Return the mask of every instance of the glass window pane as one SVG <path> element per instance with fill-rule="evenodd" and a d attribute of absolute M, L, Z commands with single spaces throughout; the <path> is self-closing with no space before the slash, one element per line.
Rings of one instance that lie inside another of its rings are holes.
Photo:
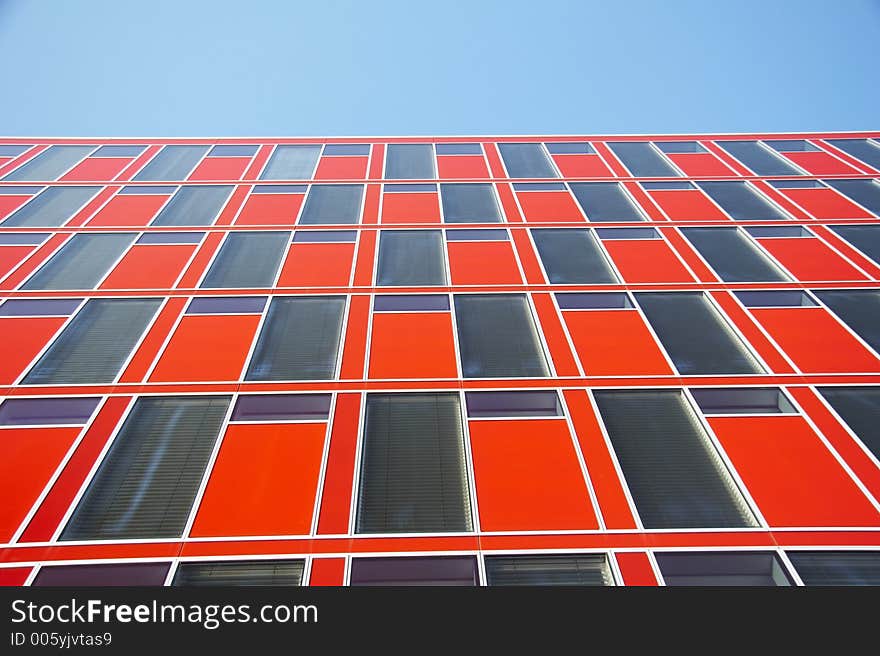
<path fill-rule="evenodd" d="M 696 415 L 679 390 L 600 390 L 594 392 L 597 405 L 644 527 L 648 529 L 758 527 L 757 522 Z"/>
<path fill-rule="evenodd" d="M 353 230 L 332 230 L 328 231 L 320 230 L 310 230 L 306 231 L 298 230 L 294 233 L 292 241 L 295 243 L 354 243 L 357 238 L 357 231 Z"/>
<path fill-rule="evenodd" d="M 661 239 L 661 235 L 653 228 L 597 228 L 595 231 L 598 237 L 603 240 L 624 240 Z"/>
<path fill-rule="evenodd" d="M 644 142 L 609 142 L 608 146 L 623 163 L 633 176 L 646 177 L 680 177 L 681 175 L 669 162 L 648 143 Z"/>
<path fill-rule="evenodd" d="M 873 180 L 863 179 L 833 179 L 824 181 L 824 182 L 874 214 L 880 215 L 880 184 Z"/>
<path fill-rule="evenodd" d="M 645 219 L 631 199 L 625 193 L 618 183 L 612 182 L 608 183 L 571 183 L 570 187 L 575 197 L 590 222 L 628 221 L 644 221 Z"/>
<path fill-rule="evenodd" d="M 790 586 L 792 583 L 778 557 L 772 553 L 750 552 L 655 552 L 655 557 L 667 586 Z"/>
<path fill-rule="evenodd" d="M 0 306 L 0 316 L 68 316 L 74 312 L 82 301 L 79 297 L 72 299 L 9 299 Z"/>
<path fill-rule="evenodd" d="M 689 375 L 718 374 L 749 374 L 762 372 L 760 366 L 739 338 L 701 292 L 674 292 L 652 293 L 636 293 L 637 300 L 660 341 L 681 374 Z"/>
<path fill-rule="evenodd" d="M 55 398 L 9 398 L 0 405 L 0 425 L 6 426 L 15 425 L 48 425 L 85 424 L 93 414 L 101 399 L 97 397 L 83 397 L 69 398 L 57 397 Z"/>
<path fill-rule="evenodd" d="M 213 224 L 233 190 L 233 186 L 182 186 L 172 197 L 152 222 L 151 226 L 205 226 Z"/>
<path fill-rule="evenodd" d="M 777 151 L 782 153 L 791 152 L 813 152 L 820 151 L 819 148 L 805 140 L 788 139 L 784 140 L 764 140 L 764 144 Z"/>
<path fill-rule="evenodd" d="M 483 155 L 481 143 L 439 143 L 435 145 L 437 155 Z"/>
<path fill-rule="evenodd" d="M 719 181 L 715 182 L 699 182 L 698 185 L 726 212 L 735 220 L 783 220 L 788 219 L 782 212 L 744 182 L 732 181 Z"/>
<path fill-rule="evenodd" d="M 77 145 L 53 145 L 2 178 L 6 181 L 44 181 L 56 180 L 96 148 L 92 145 L 81 146 Z"/>
<path fill-rule="evenodd" d="M 767 388 L 695 388 L 690 391 L 703 414 L 791 414 L 797 412 L 780 388 L 771 387 Z"/>
<path fill-rule="evenodd" d="M 556 142 L 554 143 L 546 143 L 545 145 L 549 153 L 554 154 L 595 154 L 595 151 L 589 143 L 583 142 Z"/>
<path fill-rule="evenodd" d="M 876 262 L 880 263 L 880 226 L 876 225 L 845 225 L 841 226 L 830 226 L 828 227 L 863 253 Z"/>
<path fill-rule="evenodd" d="M 61 535 L 61 541 L 78 540 L 157 538 L 179 538 L 184 529 L 230 402 L 229 396 L 182 396 L 178 397 L 141 397 L 136 402 Z"/>
<path fill-rule="evenodd" d="M 260 176 L 260 180 L 288 180 L 311 179 L 321 151 L 321 145 L 280 145 L 275 148 L 272 155 Z"/>
<path fill-rule="evenodd" d="M 808 307 L 818 305 L 805 293 L 798 290 L 757 290 L 755 291 L 735 291 L 734 293 L 741 302 L 747 307 Z"/>
<path fill-rule="evenodd" d="M 539 555 L 485 556 L 487 584 L 491 586 L 524 586 L 528 585 L 543 586 L 551 585 L 598 586 L 614 586 L 613 576 L 605 554 L 560 554 L 558 555 Z"/>
<path fill-rule="evenodd" d="M 525 295 L 515 294 L 475 295 L 457 294 L 454 299 L 460 352 L 464 378 L 526 377 L 547 377 L 549 372 L 535 324 Z"/>
<path fill-rule="evenodd" d="M 255 348 L 245 379 L 250 381 L 299 380 L 328 380 L 334 378 L 342 329 L 342 322 L 346 301 L 344 296 L 309 296 L 305 297 L 277 297 L 272 300 Z"/>
<path fill-rule="evenodd" d="M 304 208 L 299 219 L 299 224 L 309 225 L 326 224 L 358 224 L 360 217 L 364 185 L 342 185 L 312 185 L 307 196 Z"/>
<path fill-rule="evenodd" d="M 587 229 L 564 229 L 536 229 L 531 232 L 549 281 L 554 284 L 589 284 L 614 283 L 619 282 L 603 254 L 594 235 Z"/>
<path fill-rule="evenodd" d="M 773 282 L 791 280 L 780 269 L 736 228 L 713 228 L 682 228 L 682 232 L 718 275 L 720 279 L 726 282 Z"/>
<path fill-rule="evenodd" d="M 236 560 L 223 562 L 188 562 L 179 564 L 172 582 L 172 586 L 199 587 L 218 586 L 301 586 L 304 567 L 304 560 L 266 560 L 248 561 Z"/>
<path fill-rule="evenodd" d="M 813 235 L 807 229 L 801 226 L 763 226 L 759 227 L 752 227 L 746 228 L 746 232 L 757 238 L 789 238 L 810 237 Z"/>
<path fill-rule="evenodd" d="M 2 223 L 3 227 L 55 227 L 62 226 L 71 218 L 92 198 L 100 191 L 100 187 L 50 187 L 32 199 L 19 209 L 13 213 Z"/>
<path fill-rule="evenodd" d="M 875 351 L 880 351 L 880 291 L 868 289 L 860 290 L 818 290 L 813 293 L 824 303 Z"/>
<path fill-rule="evenodd" d="M 174 232 L 162 232 L 144 233 L 136 240 L 135 244 L 199 244 L 203 238 L 205 233 L 201 232 L 184 232 L 176 231 Z"/>
<path fill-rule="evenodd" d="M 380 295 L 374 298 L 373 308 L 374 312 L 396 312 L 431 311 L 446 311 L 450 309 L 448 296 L 439 294 L 419 295 L 395 295 Z"/>
<path fill-rule="evenodd" d="M 734 157 L 758 175 L 801 175 L 800 171 L 770 150 L 755 141 L 716 141 L 717 145 Z"/>
<path fill-rule="evenodd" d="M 874 141 L 866 139 L 831 139 L 826 142 L 876 169 L 880 169 L 880 146 Z"/>
<path fill-rule="evenodd" d="M 876 586 L 880 585 L 880 551 L 787 551 L 786 554 L 803 582 L 806 586 Z"/>
<path fill-rule="evenodd" d="M 290 420 L 302 421 L 307 420 L 323 420 L 328 419 L 331 405 L 331 394 L 244 394 L 239 396 L 234 408 L 231 419 L 235 421 L 255 421 L 268 422 Z"/>
<path fill-rule="evenodd" d="M 466 470 L 463 429 L 458 393 L 406 393 L 402 394 L 369 394 L 367 398 L 357 508 L 356 533 L 466 532 L 473 530 Z"/>
<path fill-rule="evenodd" d="M 200 286 L 202 288 L 265 288 L 273 285 L 280 262 L 286 251 L 290 240 L 290 232 L 234 232 L 229 234 Z"/>
<path fill-rule="evenodd" d="M 434 152 L 432 144 L 389 144 L 386 151 L 385 174 L 386 179 L 432 179 L 436 178 L 434 163 Z"/>
<path fill-rule="evenodd" d="M 446 284 L 445 264 L 441 231 L 437 230 L 403 231 L 385 231 L 381 232 L 378 261 L 377 286 L 401 286 L 442 285 Z"/>
<path fill-rule="evenodd" d="M 186 314 L 260 314 L 263 310 L 268 297 L 262 296 L 217 296 L 215 297 L 208 297 L 192 298 L 186 310 Z"/>
<path fill-rule="evenodd" d="M 498 147 L 509 178 L 556 178 L 560 177 L 547 156 L 541 144 L 537 143 L 499 143 Z"/>
<path fill-rule="evenodd" d="M 146 146 L 140 145 L 105 145 L 100 147 L 89 156 L 94 157 L 101 157 L 132 158 L 139 156 L 146 148 Z"/>
<path fill-rule="evenodd" d="M 553 391 L 490 391 L 486 392 L 466 392 L 466 400 L 468 417 L 473 418 L 500 417 L 559 417 L 563 416 L 557 393 Z"/>
<path fill-rule="evenodd" d="M 209 146 L 193 145 L 167 145 L 156 155 L 132 178 L 136 181 L 173 181 L 184 180 L 201 160 L 208 150 Z"/>
<path fill-rule="evenodd" d="M 7 157 L 17 157 L 34 146 L 31 145 L 22 145 L 4 144 L 0 144 L 0 156 Z"/>
<path fill-rule="evenodd" d="M 258 146 L 254 145 L 217 145 L 212 147 L 207 156 L 210 157 L 251 157 L 258 151 Z"/>
<path fill-rule="evenodd" d="M 705 153 L 706 149 L 698 142 L 694 141 L 670 141 L 668 142 L 654 142 L 658 149 L 667 154 L 686 153 Z"/>
<path fill-rule="evenodd" d="M 477 564 L 475 556 L 426 556 L 415 557 L 353 558 L 351 563 L 350 586 L 474 586 L 478 584 Z"/>
<path fill-rule="evenodd" d="M 170 568 L 170 562 L 127 562 L 125 563 L 111 563 L 91 565 L 54 565 L 41 567 L 31 585 L 39 587 L 46 586 L 78 587 L 83 586 L 162 586 Z"/>
<path fill-rule="evenodd" d="M 93 289 L 134 241 L 135 233 L 77 233 L 67 242 L 34 274 L 20 288 L 29 290 L 38 289 L 46 290 L 67 289 Z"/>
<path fill-rule="evenodd" d="M 583 293 L 574 292 L 570 293 L 558 293 L 554 295 L 561 310 L 570 309 L 574 310 L 583 309 L 635 309 L 627 294 L 622 292 L 589 292 Z"/>
<path fill-rule="evenodd" d="M 370 152 L 370 144 L 325 144 L 323 151 L 323 156 L 369 156 Z"/>
<path fill-rule="evenodd" d="M 820 392 L 846 424 L 876 458 L 880 459 L 880 432 L 876 429 L 880 421 L 880 387 L 874 386 L 857 386 L 853 387 L 825 387 L 819 388 Z"/>
<path fill-rule="evenodd" d="M 441 184 L 440 189 L 444 219 L 448 223 L 488 223 L 501 223 L 501 219 L 492 184 Z"/>

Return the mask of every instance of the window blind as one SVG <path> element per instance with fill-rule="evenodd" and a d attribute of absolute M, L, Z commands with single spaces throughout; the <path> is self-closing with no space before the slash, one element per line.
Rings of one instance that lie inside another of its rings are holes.
<path fill-rule="evenodd" d="M 489 586 L 558 586 L 562 585 L 585 586 L 611 586 L 615 583 L 605 554 L 566 554 L 564 555 L 527 555 L 505 556 L 485 556 L 485 563 L 487 582 Z"/>
<path fill-rule="evenodd" d="M 136 237 L 136 233 L 81 233 L 74 235 L 34 274 L 22 285 L 22 289 L 34 290 L 93 289 L 132 243 Z"/>
<path fill-rule="evenodd" d="M 278 267 L 290 241 L 290 232 L 233 232 L 228 235 L 200 286 L 202 288 L 265 288 L 273 285 Z"/>
<path fill-rule="evenodd" d="M 254 561 L 201 562 L 180 563 L 176 571 L 172 582 L 173 586 L 203 587 L 212 586 L 299 586 L 302 582 L 304 567 L 304 560 L 258 560 Z"/>

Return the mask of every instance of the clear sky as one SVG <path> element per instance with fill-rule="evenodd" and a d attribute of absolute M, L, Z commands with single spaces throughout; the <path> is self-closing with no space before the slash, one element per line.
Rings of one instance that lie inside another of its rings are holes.
<path fill-rule="evenodd" d="M 0 134 L 39 136 L 240 136 L 722 132 L 880 129 L 880 0 L 541 0 L 397 1 L 287 0 L 0 0 L 0 45 L 3 53 Z"/>

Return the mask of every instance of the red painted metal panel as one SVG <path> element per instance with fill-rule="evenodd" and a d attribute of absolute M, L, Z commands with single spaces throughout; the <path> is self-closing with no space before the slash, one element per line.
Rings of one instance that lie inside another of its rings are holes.
<path fill-rule="evenodd" d="M 456 357 L 451 314 L 446 312 L 406 313 L 381 313 L 374 313 L 370 347 L 369 377 L 376 379 L 415 378 L 453 378 L 457 377 Z"/>
<path fill-rule="evenodd" d="M 0 219 L 4 218 L 33 197 L 29 195 L 0 195 Z"/>
<path fill-rule="evenodd" d="M 88 221 L 88 226 L 146 226 L 156 215 L 169 197 L 168 195 L 132 195 L 127 194 L 115 196 Z"/>
<path fill-rule="evenodd" d="M 711 292 L 712 297 L 740 333 L 757 352 L 761 358 L 770 368 L 772 372 L 783 373 L 793 373 L 794 369 L 783 356 L 779 349 L 766 336 L 759 328 L 755 318 L 742 308 L 730 292 L 720 291 Z"/>
<path fill-rule="evenodd" d="M 0 279 L 25 260 L 30 253 L 37 248 L 34 246 L 0 246 Z"/>
<path fill-rule="evenodd" d="M 333 420 L 327 465 L 323 488 L 318 528 L 318 534 L 348 534 L 348 529 L 360 411 L 361 393 L 344 393 L 337 396 Z"/>
<path fill-rule="evenodd" d="M 439 197 L 437 193 L 428 192 L 410 193 L 386 193 L 382 196 L 381 223 L 396 223 L 400 224 L 413 223 L 437 223 L 441 221 Z"/>
<path fill-rule="evenodd" d="M 345 558 L 315 558 L 312 562 L 310 578 L 308 584 L 311 586 L 340 586 L 344 584 Z"/>
<path fill-rule="evenodd" d="M 562 176 L 576 178 L 582 177 L 587 178 L 598 177 L 602 178 L 607 177 L 612 177 L 613 174 L 598 155 L 590 154 L 557 154 L 551 156 Z"/>
<path fill-rule="evenodd" d="M 314 178 L 320 180 L 362 180 L 366 178 L 368 162 L 368 157 L 354 156 L 337 156 L 333 157 L 322 157 L 319 161 Z"/>
<path fill-rule="evenodd" d="M 355 243 L 293 243 L 290 248 L 277 284 L 278 287 L 326 286 L 348 286 L 350 280 L 355 248 Z"/>
<path fill-rule="evenodd" d="M 306 194 L 253 194 L 249 196 L 235 221 L 235 225 L 248 225 L 293 226 L 303 203 Z"/>
<path fill-rule="evenodd" d="M 461 155 L 453 156 L 443 156 L 437 156 L 438 177 L 444 179 L 467 178 L 489 178 L 489 173 L 484 158 L 479 155 L 465 156 Z"/>
<path fill-rule="evenodd" d="M 657 586 L 658 582 L 649 558 L 647 553 L 643 552 L 618 552 L 614 554 L 625 586 Z"/>
<path fill-rule="evenodd" d="M 824 152 L 812 151 L 814 152 L 798 152 L 786 153 L 783 155 L 809 173 L 816 175 L 854 174 L 857 175 L 861 173 L 860 171 L 831 155 Z"/>
<path fill-rule="evenodd" d="M 693 282 L 693 278 L 665 241 L 658 239 L 654 240 L 612 240 L 602 242 L 625 282 L 632 283 Z"/>
<path fill-rule="evenodd" d="M 98 157 L 96 158 L 87 158 L 75 166 L 61 177 L 59 181 L 102 181 L 111 180 L 124 170 L 132 161 L 132 158 L 112 158 Z"/>
<path fill-rule="evenodd" d="M 853 203 L 833 189 L 807 188 L 809 189 L 784 189 L 779 192 L 799 205 L 817 219 L 835 219 L 872 218 L 871 214 L 857 205 Z"/>
<path fill-rule="evenodd" d="M 99 289 L 171 289 L 197 247 L 189 244 L 169 245 L 152 245 L 133 245 L 102 283 Z"/>
<path fill-rule="evenodd" d="M 342 359 L 340 373 L 340 379 L 362 379 L 364 375 L 367 341 L 367 337 L 371 300 L 369 296 L 363 295 L 353 295 L 351 298 L 345 338 L 342 347 Z"/>
<path fill-rule="evenodd" d="M 758 239 L 762 246 L 799 280 L 806 281 L 866 280 L 868 278 L 817 238 L 774 238 L 772 239 Z"/>
<path fill-rule="evenodd" d="M 567 191 L 520 191 L 516 194 L 526 220 L 532 222 L 558 222 L 585 221 L 584 217 L 571 194 Z"/>
<path fill-rule="evenodd" d="M 650 196 L 663 210 L 672 221 L 730 221 L 723 211 L 719 208 L 700 190 L 660 190 L 648 192 Z"/>
<path fill-rule="evenodd" d="M 175 324 L 187 301 L 187 298 L 171 297 L 166 303 L 157 316 L 120 378 L 120 383 L 129 383 L 142 381 L 164 345 L 167 336 Z"/>
<path fill-rule="evenodd" d="M 0 317 L 0 384 L 11 384 L 28 366 L 35 359 L 39 353 L 50 341 L 66 320 L 66 317 Z"/>
<path fill-rule="evenodd" d="M 452 242 L 448 243 L 449 262 L 452 284 L 457 285 L 514 285 L 523 284 L 511 242 Z"/>
<path fill-rule="evenodd" d="M 207 157 L 200 162 L 188 177 L 187 179 L 191 181 L 217 181 L 236 180 L 242 178 L 245 171 L 251 161 L 251 157 Z"/>
<path fill-rule="evenodd" d="M 735 173 L 712 153 L 670 153 L 665 155 L 680 169 L 688 176 L 731 176 Z"/>
<path fill-rule="evenodd" d="M 579 372 L 564 332 L 562 321 L 549 293 L 533 293 L 532 298 L 537 314 L 539 328 L 545 339 L 557 376 L 578 376 Z"/>

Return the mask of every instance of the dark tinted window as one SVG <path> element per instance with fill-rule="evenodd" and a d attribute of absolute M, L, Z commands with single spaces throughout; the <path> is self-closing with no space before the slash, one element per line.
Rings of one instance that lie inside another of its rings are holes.
<path fill-rule="evenodd" d="M 432 556 L 424 557 L 352 558 L 350 581 L 351 586 L 474 586 L 478 584 L 478 579 L 476 558 L 472 556 Z"/>
<path fill-rule="evenodd" d="M 563 416 L 557 393 L 553 391 L 488 391 L 486 392 L 466 392 L 466 400 L 468 417 L 473 418 L 500 417 L 550 417 Z"/>
<path fill-rule="evenodd" d="M 355 224 L 359 222 L 363 192 L 363 185 L 311 185 L 299 222 L 301 224 Z"/>
<path fill-rule="evenodd" d="M 633 176 L 648 177 L 677 177 L 681 175 L 669 162 L 648 143 L 644 142 L 612 142 L 607 145 L 623 163 Z"/>
<path fill-rule="evenodd" d="M 381 232 L 379 248 L 377 282 L 379 286 L 426 285 L 446 285 L 445 262 L 441 230 L 400 231 L 386 231 Z"/>
<path fill-rule="evenodd" d="M 9 299 L 0 306 L 0 316 L 68 316 L 74 312 L 82 301 L 82 299 Z"/>
<path fill-rule="evenodd" d="M 100 189 L 99 187 L 66 187 L 50 187 L 32 199 L 22 207 L 13 213 L 2 223 L 3 227 L 57 227 L 63 225 L 87 203 Z"/>
<path fill-rule="evenodd" d="M 880 351 L 880 291 L 864 289 L 865 290 L 818 290 L 813 293 L 824 303 L 875 351 Z"/>
<path fill-rule="evenodd" d="M 386 179 L 432 179 L 436 177 L 434 166 L 434 152 L 431 144 L 388 144 L 386 151 L 385 174 Z"/>
<path fill-rule="evenodd" d="M 202 297 L 192 299 L 186 310 L 186 314 L 260 314 L 265 306 L 266 296 L 245 296 L 241 297 L 229 296 L 217 296 L 215 297 Z"/>
<path fill-rule="evenodd" d="M 257 152 L 258 146 L 254 145 L 240 145 L 234 144 L 232 145 L 217 145 L 211 148 L 208 157 L 251 157 Z"/>
<path fill-rule="evenodd" d="M 541 145 L 537 143 L 499 143 L 498 147 L 509 177 L 514 178 L 554 178 L 559 177 Z"/>
<path fill-rule="evenodd" d="M 696 141 L 679 141 L 675 142 L 655 142 L 655 145 L 663 152 L 668 154 L 685 153 L 702 153 L 706 152 L 705 148 Z"/>
<path fill-rule="evenodd" d="M 156 155 L 134 176 L 133 181 L 176 181 L 185 179 L 208 151 L 209 146 L 193 145 L 170 145 L 165 147 Z"/>
<path fill-rule="evenodd" d="M 683 228 L 683 233 L 715 271 L 721 280 L 728 282 L 772 282 L 790 280 L 787 276 L 743 234 L 737 228 Z"/>
<path fill-rule="evenodd" d="M 64 145 L 52 145 L 2 178 L 6 181 L 48 181 L 57 179 L 94 150 L 94 146 Z"/>
<path fill-rule="evenodd" d="M 0 246 L 15 245 L 39 245 L 49 237 L 49 233 L 0 233 Z"/>
<path fill-rule="evenodd" d="M 22 289 L 93 289 L 135 239 L 135 233 L 80 233 L 74 235 L 43 266 L 22 285 Z"/>
<path fill-rule="evenodd" d="M 856 179 L 852 180 L 824 180 L 828 185 L 836 189 L 849 198 L 875 214 L 880 215 L 880 185 L 876 181 L 864 179 Z"/>
<path fill-rule="evenodd" d="M 880 262 L 880 226 L 876 225 L 845 225 L 843 226 L 828 226 L 834 231 L 847 241 L 866 255 L 876 262 Z"/>
<path fill-rule="evenodd" d="M 690 390 L 701 411 L 705 414 L 786 414 L 796 413 L 795 409 L 779 388 L 770 387 L 766 388 L 752 388 L 739 387 L 735 388 L 695 388 Z"/>
<path fill-rule="evenodd" d="M 625 193 L 618 183 L 611 182 L 603 183 L 571 183 L 570 187 L 576 199 L 589 220 L 593 222 L 628 221 L 641 221 L 645 219 L 633 202 Z"/>
<path fill-rule="evenodd" d="M 482 155 L 482 146 L 478 143 L 441 143 L 435 145 L 437 155 Z"/>
<path fill-rule="evenodd" d="M 667 552 L 654 554 L 667 586 L 791 586 L 791 581 L 778 557 L 772 553 L 750 552 Z"/>
<path fill-rule="evenodd" d="M 880 432 L 876 429 L 880 421 L 880 387 L 872 386 L 856 386 L 854 387 L 827 387 L 819 388 L 820 392 L 846 424 L 873 454 L 876 458 L 880 459 Z"/>
<path fill-rule="evenodd" d="M 549 281 L 556 284 L 616 283 L 617 279 L 591 231 L 584 229 L 536 229 L 531 231 Z"/>
<path fill-rule="evenodd" d="M 327 419 L 330 411 L 331 399 L 330 394 L 243 394 L 238 397 L 231 417 L 232 421 L 263 421 L 267 422 L 285 420 L 316 420 Z"/>
<path fill-rule="evenodd" d="M 333 230 L 329 231 L 321 230 L 299 230 L 294 233 L 292 241 L 295 243 L 329 243 L 333 242 L 352 243 L 356 241 L 357 237 L 357 231 L 351 230 Z"/>
<path fill-rule="evenodd" d="M 874 141 L 866 139 L 835 139 L 833 140 L 827 140 L 829 144 L 862 161 L 876 169 L 880 169 L 880 146 Z"/>
<path fill-rule="evenodd" d="M 550 154 L 595 154 L 595 151 L 589 143 L 583 142 L 555 142 L 553 143 L 546 143 L 545 146 Z"/>
<path fill-rule="evenodd" d="M 266 166 L 260 176 L 260 180 L 295 180 L 311 178 L 321 151 L 321 145 L 279 145 L 275 149 Z"/>
<path fill-rule="evenodd" d="M 281 260 L 287 249 L 291 234 L 287 232 L 233 232 L 228 235 L 200 286 L 202 288 L 263 288 L 272 286 Z"/>
<path fill-rule="evenodd" d="M 804 584 L 810 586 L 830 585 L 835 586 L 880 585 L 880 551 L 787 551 L 786 553 Z"/>
<path fill-rule="evenodd" d="M 756 141 L 718 141 L 717 144 L 758 175 L 799 175 L 800 171 L 790 164 Z"/>
<path fill-rule="evenodd" d="M 741 302 L 747 307 L 809 307 L 818 305 L 807 294 L 799 290 L 758 290 L 756 291 L 735 291 L 734 293 Z"/>
<path fill-rule="evenodd" d="M 82 397 L 68 398 L 59 397 L 55 398 L 9 398 L 0 405 L 0 425 L 8 426 L 13 425 L 34 425 L 83 424 L 87 422 L 100 402 L 100 398 L 90 397 Z"/>
<path fill-rule="evenodd" d="M 304 560 L 271 560 L 241 561 L 237 560 L 224 562 L 199 562 L 181 563 L 178 567 L 172 582 L 173 586 L 203 587 L 208 586 L 297 586 L 301 585 L 304 568 Z"/>
<path fill-rule="evenodd" d="M 323 156 L 368 156 L 370 153 L 370 144 L 325 144 L 323 151 Z"/>
<path fill-rule="evenodd" d="M 374 298 L 373 308 L 374 312 L 404 312 L 427 311 L 446 311 L 450 309 L 448 296 L 439 294 L 417 295 L 402 295 L 381 295 Z"/>
<path fill-rule="evenodd" d="M 570 309 L 574 310 L 583 309 L 629 309 L 634 308 L 627 294 L 622 292 L 573 292 L 571 293 L 557 293 L 555 296 L 560 309 Z"/>
<path fill-rule="evenodd" d="M 699 182 L 698 185 L 735 220 L 783 220 L 787 218 L 783 213 L 744 182 L 732 181 L 718 181 L 716 182 Z"/>
<path fill-rule="evenodd" d="M 448 223 L 500 223 L 501 219 L 492 184 L 474 183 L 476 184 L 441 184 L 440 189 L 444 219 Z"/>
<path fill-rule="evenodd" d="M 35 586 L 162 586 L 170 568 L 170 562 L 143 562 L 141 563 L 120 563 L 85 565 L 63 565 L 42 567 L 31 585 Z"/>
<path fill-rule="evenodd" d="M 205 226 L 213 224 L 232 191 L 232 186 L 183 186 L 176 192 L 152 222 L 152 226 Z"/>
<path fill-rule="evenodd" d="M 137 239 L 136 244 L 196 244 L 201 241 L 205 233 L 199 232 L 156 232 L 143 234 Z"/>
<path fill-rule="evenodd" d="M 611 586 L 615 583 L 605 554 L 560 554 L 552 555 L 485 556 L 487 584 L 491 586 L 560 585 L 591 586 Z"/>

